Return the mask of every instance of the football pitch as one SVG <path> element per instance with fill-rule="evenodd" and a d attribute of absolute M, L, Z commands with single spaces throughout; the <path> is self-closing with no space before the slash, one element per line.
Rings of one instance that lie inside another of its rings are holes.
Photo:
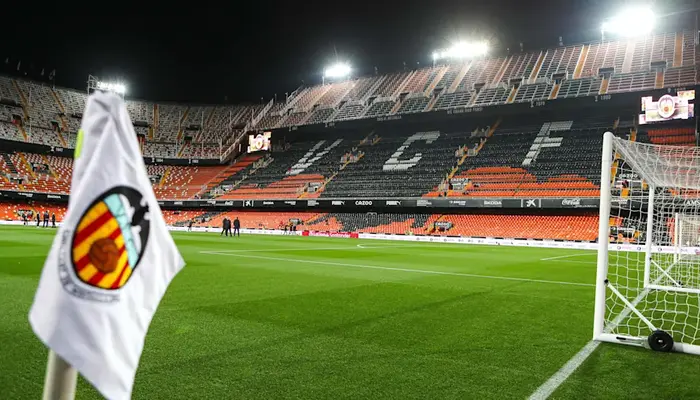
<path fill-rule="evenodd" d="M 595 272 L 595 252 L 571 250 L 252 235 L 232 239 L 209 233 L 173 233 L 187 265 L 170 286 L 151 324 L 134 387 L 134 399 L 467 399 L 526 399 L 591 341 Z M 40 399 L 48 351 L 30 330 L 27 315 L 55 230 L 0 226 L 0 388 L 5 399 Z M 602 343 L 578 369 L 556 389 L 551 399 L 599 398 L 604 399 L 700 399 L 699 358 Z M 77 399 L 100 398 L 96 391 L 80 379 Z"/>

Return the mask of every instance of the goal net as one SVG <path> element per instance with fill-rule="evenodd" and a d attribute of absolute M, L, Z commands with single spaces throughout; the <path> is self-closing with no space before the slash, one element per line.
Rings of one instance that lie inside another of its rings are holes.
<path fill-rule="evenodd" d="M 614 136 L 609 132 L 604 135 L 601 181 L 599 241 L 594 338 L 598 340 L 642 346 L 662 351 L 672 350 L 696 354 L 700 354 L 700 151 L 695 147 L 660 146 L 628 141 Z"/>

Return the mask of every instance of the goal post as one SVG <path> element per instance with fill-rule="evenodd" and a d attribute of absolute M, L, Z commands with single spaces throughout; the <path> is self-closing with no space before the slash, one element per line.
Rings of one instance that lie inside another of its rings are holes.
<path fill-rule="evenodd" d="M 640 346 L 662 351 L 676 351 L 700 355 L 700 152 L 697 147 L 663 146 L 628 141 L 606 132 L 603 139 L 600 192 L 600 211 L 593 339 L 601 341 Z"/>

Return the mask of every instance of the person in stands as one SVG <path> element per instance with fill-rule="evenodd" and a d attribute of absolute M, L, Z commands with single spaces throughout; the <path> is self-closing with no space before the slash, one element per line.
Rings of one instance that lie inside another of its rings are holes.
<path fill-rule="evenodd" d="M 239 238 L 240 236 L 240 222 L 238 218 L 239 217 L 235 217 L 233 224 L 234 230 L 232 236 L 236 235 L 236 233 Z"/>

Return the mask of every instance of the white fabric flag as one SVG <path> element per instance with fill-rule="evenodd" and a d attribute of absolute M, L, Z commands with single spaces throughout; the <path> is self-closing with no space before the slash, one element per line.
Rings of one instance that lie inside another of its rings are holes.
<path fill-rule="evenodd" d="M 130 399 L 136 371 L 142 351 L 147 330 L 156 309 L 170 282 L 183 266 L 184 262 L 169 233 L 152 189 L 134 130 L 123 100 L 116 95 L 97 92 L 89 96 L 78 137 L 68 210 L 63 223 L 58 231 L 45 264 L 29 317 L 30 323 L 36 335 L 64 360 L 75 368 L 107 399 Z"/>

